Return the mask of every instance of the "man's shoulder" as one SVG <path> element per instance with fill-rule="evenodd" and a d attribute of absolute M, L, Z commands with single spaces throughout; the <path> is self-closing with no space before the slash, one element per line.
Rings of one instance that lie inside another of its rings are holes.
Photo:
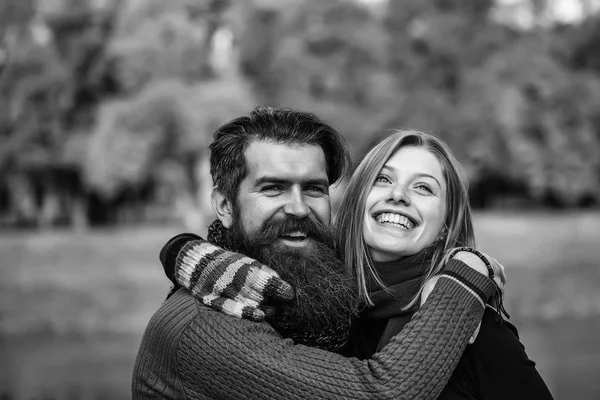
<path fill-rule="evenodd" d="M 142 399 L 159 398 L 168 399 L 183 398 L 183 387 L 178 370 L 177 353 L 184 333 L 191 323 L 198 315 L 198 309 L 195 299 L 186 290 L 179 290 L 163 303 L 151 318 L 145 330 L 134 366 L 132 382 L 132 393 L 134 399 Z"/>
<path fill-rule="evenodd" d="M 270 335 L 278 335 L 270 325 L 265 322 L 259 323 L 230 316 L 206 306 L 185 289 L 181 288 L 165 301 L 151 319 L 146 329 L 142 342 L 149 344 L 160 344 L 169 343 L 172 348 L 177 348 L 184 341 L 183 347 L 188 347 L 191 341 L 198 345 L 205 345 L 211 342 L 220 342 L 225 332 L 241 339 L 249 334 L 255 334 L 266 333 Z"/>
<path fill-rule="evenodd" d="M 201 304 L 201 302 L 193 297 L 187 290 L 181 288 L 165 301 L 151 318 L 148 324 L 147 331 L 155 331 L 173 336 L 179 336 L 193 320 L 200 317 L 206 312 L 211 312 L 211 309 Z"/>

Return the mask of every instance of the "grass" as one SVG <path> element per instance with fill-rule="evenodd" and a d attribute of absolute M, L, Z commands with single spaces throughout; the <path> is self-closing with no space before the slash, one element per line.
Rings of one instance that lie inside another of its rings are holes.
<path fill-rule="evenodd" d="M 10 393 L 12 399 L 74 399 L 128 399 L 131 370 L 141 335 L 149 318 L 163 300 L 169 287 L 158 261 L 158 252 L 164 242 L 179 231 L 176 227 L 92 231 L 84 234 L 76 234 L 69 231 L 0 233 L 0 382 L 0 393 Z M 597 261 L 600 257 L 600 213 L 516 214 L 486 213 L 475 216 L 479 247 L 500 260 L 506 269 L 508 277 L 506 305 L 520 331 L 525 346 L 557 398 L 599 399 L 600 391 L 594 387 L 600 370 L 600 346 L 596 339 L 600 333 L 600 269 Z"/>

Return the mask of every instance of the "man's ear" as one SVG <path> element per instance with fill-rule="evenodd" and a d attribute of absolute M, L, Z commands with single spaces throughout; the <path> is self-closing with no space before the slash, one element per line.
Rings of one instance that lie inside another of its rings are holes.
<path fill-rule="evenodd" d="M 213 188 L 211 195 L 211 202 L 212 206 L 218 217 L 221 222 L 226 229 L 230 229 L 232 225 L 233 217 L 233 206 L 230 200 L 225 197 L 217 188 Z"/>

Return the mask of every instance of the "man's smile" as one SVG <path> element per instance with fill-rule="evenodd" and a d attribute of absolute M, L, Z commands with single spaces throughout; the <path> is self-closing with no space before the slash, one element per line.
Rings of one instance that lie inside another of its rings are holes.
<path fill-rule="evenodd" d="M 293 247 L 301 247 L 305 246 L 311 242 L 312 238 L 305 232 L 297 230 L 298 231 L 293 231 L 282 234 L 278 236 L 278 240 L 288 246 Z"/>

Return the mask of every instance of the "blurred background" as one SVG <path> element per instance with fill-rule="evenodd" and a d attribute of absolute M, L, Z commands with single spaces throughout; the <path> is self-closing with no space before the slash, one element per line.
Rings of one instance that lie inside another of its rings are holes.
<path fill-rule="evenodd" d="M 0 399 L 128 399 L 133 362 L 145 325 L 170 288 L 158 261 L 158 251 L 171 236 L 185 230 L 204 234 L 213 217 L 208 200 L 211 186 L 206 151 L 215 127 L 262 104 L 281 105 L 313 111 L 336 126 L 347 137 L 355 161 L 393 127 L 415 128 L 434 132 L 449 143 L 469 175 L 479 246 L 505 264 L 508 277 L 506 306 L 528 352 L 557 399 L 600 399 L 600 266 L 600 0 L 137 0 L 0 0 Z"/>

